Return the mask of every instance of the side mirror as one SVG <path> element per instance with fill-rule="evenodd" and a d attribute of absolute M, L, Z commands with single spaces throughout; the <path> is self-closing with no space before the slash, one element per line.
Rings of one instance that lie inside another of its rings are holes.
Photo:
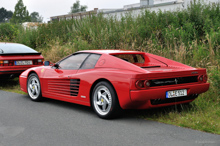
<path fill-rule="evenodd" d="M 50 66 L 51 62 L 50 64 L 50 61 L 45 61 L 44 64 L 44 66 Z"/>
<path fill-rule="evenodd" d="M 60 69 L 59 64 L 54 64 L 53 67 L 56 67 L 54 68 L 59 69 L 59 67 Z"/>

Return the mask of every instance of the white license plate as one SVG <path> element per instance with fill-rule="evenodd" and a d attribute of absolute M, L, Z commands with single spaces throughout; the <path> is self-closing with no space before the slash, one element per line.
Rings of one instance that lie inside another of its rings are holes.
<path fill-rule="evenodd" d="M 32 65 L 33 64 L 32 60 L 29 60 L 25 61 L 15 61 L 15 65 Z"/>
<path fill-rule="evenodd" d="M 173 98 L 178 97 L 187 96 L 187 89 L 183 89 L 181 90 L 167 91 L 166 94 L 166 98 Z"/>

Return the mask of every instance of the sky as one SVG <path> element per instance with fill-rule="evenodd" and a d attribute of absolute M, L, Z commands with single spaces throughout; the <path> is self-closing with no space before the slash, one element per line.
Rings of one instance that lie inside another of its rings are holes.
<path fill-rule="evenodd" d="M 44 19 L 44 22 L 46 22 L 50 20 L 50 17 L 55 16 L 68 14 L 70 12 L 71 6 L 77 1 L 75 0 L 23 0 L 24 5 L 26 6 L 29 13 L 31 13 L 35 11 L 39 13 Z M 87 11 L 92 10 L 94 10 L 94 8 L 104 9 L 123 8 L 124 5 L 139 3 L 141 1 L 139 0 L 80 0 L 80 4 L 83 5 L 87 5 L 88 7 Z M 0 8 L 4 7 L 5 9 L 10 10 L 14 12 L 14 8 L 18 0 L 0 0 Z"/>

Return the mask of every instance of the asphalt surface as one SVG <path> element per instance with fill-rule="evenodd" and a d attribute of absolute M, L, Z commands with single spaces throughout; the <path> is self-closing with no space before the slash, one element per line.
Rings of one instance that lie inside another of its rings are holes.
<path fill-rule="evenodd" d="M 189 146 L 220 146 L 220 135 L 216 135 L 180 127 L 139 119 L 129 114 L 118 119 L 112 120 L 103 120 L 97 117 L 91 108 L 74 104 L 54 100 L 46 99 L 45 101 L 37 103 L 30 100 L 27 95 L 23 95 L 1 91 L 0 89 L 0 146 L 88 146 L 131 146 L 182 146 L 180 145 Z"/>

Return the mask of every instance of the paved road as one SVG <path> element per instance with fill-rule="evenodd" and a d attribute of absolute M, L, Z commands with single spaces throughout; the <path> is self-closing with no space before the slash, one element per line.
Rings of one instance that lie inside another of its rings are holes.
<path fill-rule="evenodd" d="M 179 146 L 183 145 L 188 146 L 201 146 L 206 145 L 208 146 L 213 145 L 220 146 L 220 136 L 188 129 L 146 120 L 138 119 L 128 114 L 120 119 L 112 120 L 103 120 L 98 118 L 94 113 L 91 108 L 73 104 L 48 99 L 43 102 L 37 103 L 31 101 L 26 95 L 22 95 L 1 91 L 0 92 L 0 146 L 76 146 L 85 146 L 89 145 L 94 146 L 124 146 L 134 145 L 137 146 L 161 146 L 159 145 L 168 146 Z"/>

